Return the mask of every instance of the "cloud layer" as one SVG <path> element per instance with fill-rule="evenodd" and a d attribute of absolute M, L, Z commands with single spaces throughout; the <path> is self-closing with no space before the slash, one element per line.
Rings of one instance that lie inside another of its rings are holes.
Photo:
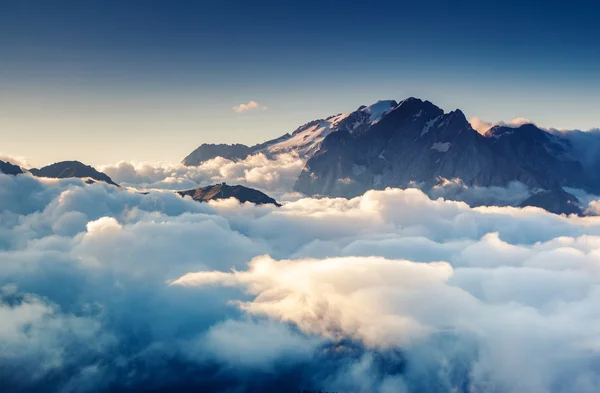
<path fill-rule="evenodd" d="M 536 208 L 470 207 L 464 203 L 429 198 L 418 189 L 371 191 L 355 199 L 296 199 L 281 207 L 242 205 L 232 200 L 200 204 L 170 193 L 139 194 L 98 183 L 87 186 L 78 179 L 56 180 L 0 175 L 0 378 L 6 392 L 129 392 L 152 391 L 255 392 L 312 389 L 345 392 L 595 392 L 599 390 L 600 330 L 600 217 L 560 217 Z M 113 168 L 120 181 L 160 188 L 172 174 L 188 179 L 176 167 L 161 168 L 119 164 Z M 287 183 L 269 183 L 261 171 L 260 182 L 284 191 Z M 247 180 L 252 170 L 243 166 L 232 171 Z M 222 176 L 220 170 L 206 176 Z"/>
<path fill-rule="evenodd" d="M 103 166 L 99 168 L 120 185 L 141 190 L 177 190 L 190 189 L 222 182 L 233 184 L 239 184 L 258 189 L 278 197 L 291 190 L 299 174 L 306 163 L 296 155 L 290 154 L 281 154 L 269 160 L 264 154 L 255 154 L 243 160 L 234 161 L 219 157 L 202 163 L 198 166 L 189 167 L 182 164 L 154 163 L 132 163 L 123 161 L 116 164 Z"/>

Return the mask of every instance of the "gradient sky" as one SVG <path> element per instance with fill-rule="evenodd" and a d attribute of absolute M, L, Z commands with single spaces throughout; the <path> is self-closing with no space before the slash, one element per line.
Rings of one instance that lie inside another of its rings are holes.
<path fill-rule="evenodd" d="M 496 121 L 522 116 L 548 127 L 589 129 L 600 125 L 600 5 L 576 4 L 486 2 L 458 5 L 447 2 L 350 2 L 174 1 L 0 0 L 0 153 L 25 157 L 34 166 L 75 158 L 93 166 L 122 160 L 178 162 L 201 143 L 256 143 L 289 132 L 307 121 L 350 110 L 380 99 L 401 99 L 412 96 L 428 99 L 446 110 L 461 108 L 467 116 Z M 237 113 L 231 108 L 251 100 L 269 108 Z"/>

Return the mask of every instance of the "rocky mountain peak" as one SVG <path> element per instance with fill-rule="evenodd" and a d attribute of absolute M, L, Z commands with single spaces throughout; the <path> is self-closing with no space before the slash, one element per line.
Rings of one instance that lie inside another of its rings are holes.
<path fill-rule="evenodd" d="M 0 173 L 3 173 L 9 175 L 15 175 L 23 173 L 23 171 L 19 166 L 12 164 L 9 162 L 1 161 L 0 159 Z"/>
<path fill-rule="evenodd" d="M 68 178 L 72 177 L 81 178 L 88 178 L 107 183 L 119 187 L 110 177 L 103 173 L 98 171 L 94 168 L 92 166 L 86 165 L 78 161 L 61 161 L 38 169 L 32 168 L 30 171 L 34 176 L 50 178 Z"/>

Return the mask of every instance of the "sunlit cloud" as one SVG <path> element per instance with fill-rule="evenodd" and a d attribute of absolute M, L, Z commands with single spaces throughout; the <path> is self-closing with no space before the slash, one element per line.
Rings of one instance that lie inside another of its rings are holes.
<path fill-rule="evenodd" d="M 356 198 L 297 198 L 280 207 L 239 204 L 233 200 L 199 203 L 171 192 L 137 193 L 99 183 L 87 185 L 80 179 L 38 179 L 30 175 L 0 176 L 0 320 L 7 321 L 0 330 L 0 372 L 7 391 L 87 392 L 96 393 L 122 388 L 132 392 L 173 389 L 184 384 L 199 391 L 293 391 L 308 387 L 329 391 L 400 392 L 412 391 L 445 392 L 491 391 L 496 392 L 597 392 L 600 386 L 596 373 L 600 319 L 596 306 L 600 300 L 600 217 L 557 216 L 538 208 L 470 207 L 467 203 L 429 197 L 418 189 L 370 191 Z M 237 179 L 286 192 L 293 188 L 292 174 L 302 166 L 293 155 L 269 162 L 260 154 L 238 163 L 215 159 L 200 174 L 197 167 L 121 163 L 109 169 L 132 185 L 148 184 L 168 188 L 170 183 Z M 528 191 L 517 183 L 506 189 L 469 188 L 449 179 L 437 192 L 498 199 Z"/>
<path fill-rule="evenodd" d="M 264 111 L 268 110 L 268 106 L 262 105 L 257 102 L 253 100 L 248 101 L 250 102 L 244 104 L 244 103 L 237 105 L 232 108 L 235 112 L 240 113 L 242 113 L 253 110 L 260 110 Z"/>
<path fill-rule="evenodd" d="M 503 126 L 516 127 L 520 126 L 524 124 L 533 124 L 532 120 L 522 117 L 517 117 L 507 122 L 502 121 L 495 123 L 485 121 L 476 117 L 470 118 L 470 123 L 472 128 L 477 131 L 481 134 L 485 134 L 489 129 L 497 125 Z"/>

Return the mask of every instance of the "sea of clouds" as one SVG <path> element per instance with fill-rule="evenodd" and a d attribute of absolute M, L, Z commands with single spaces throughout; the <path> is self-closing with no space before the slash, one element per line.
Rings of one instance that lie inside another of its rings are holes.
<path fill-rule="evenodd" d="M 273 160 L 258 156 L 239 162 L 208 163 L 200 167 L 121 163 L 101 169 L 126 187 L 121 189 L 101 183 L 87 185 L 79 179 L 39 179 L 28 175 L 0 176 L 0 380 L 2 392 L 291 392 L 307 389 L 351 393 L 399 392 L 586 393 L 600 390 L 600 217 L 557 216 L 536 208 L 472 207 L 462 202 L 431 199 L 419 189 L 370 191 L 355 199 L 309 198 L 288 194 L 303 163 L 291 155 Z M 233 199 L 201 204 L 169 192 L 138 193 L 126 188 L 167 190 L 189 188 L 218 181 L 246 184 L 284 197 L 282 207 L 240 204 Z M 481 189 L 467 192 L 489 195 Z M 526 192 L 514 184 L 513 192 Z"/>
<path fill-rule="evenodd" d="M 289 201 L 299 199 L 302 195 L 293 191 L 295 183 L 306 162 L 295 154 L 282 154 L 268 159 L 264 154 L 256 154 L 242 160 L 231 160 L 220 157 L 206 161 L 198 166 L 187 167 L 182 164 L 158 163 L 143 162 L 137 163 L 123 161 L 116 164 L 102 166 L 98 168 L 111 177 L 113 181 L 128 189 L 138 191 L 169 191 L 190 189 L 223 182 L 238 184 L 257 189 L 280 201 Z M 432 199 L 442 198 L 466 202 L 472 206 L 489 205 L 502 206 L 517 206 L 535 192 L 520 182 L 512 182 L 506 187 L 468 187 L 458 179 L 439 179 L 439 183 L 434 187 L 426 191 Z M 597 198 L 593 195 L 586 195 L 584 207 Z M 420 188 L 420 184 L 414 184 L 414 188 Z M 581 194 L 581 190 L 573 190 Z"/>
<path fill-rule="evenodd" d="M 239 184 L 258 189 L 278 199 L 284 198 L 292 189 L 298 177 L 306 162 L 295 154 L 282 154 L 270 159 L 263 154 L 256 154 L 245 159 L 236 161 L 218 157 L 202 163 L 198 166 L 186 166 L 182 164 L 138 162 L 134 163 L 123 161 L 116 164 L 98 167 L 115 181 L 122 186 L 139 190 L 184 190 L 224 182 L 232 184 Z"/>

